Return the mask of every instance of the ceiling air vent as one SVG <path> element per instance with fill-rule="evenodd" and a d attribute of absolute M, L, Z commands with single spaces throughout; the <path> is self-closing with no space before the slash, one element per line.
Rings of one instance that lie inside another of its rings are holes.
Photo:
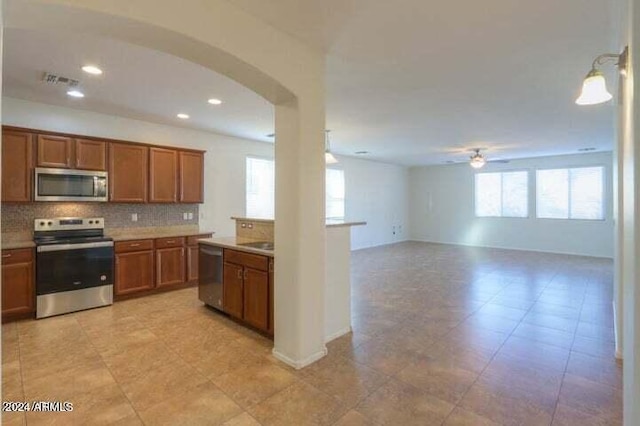
<path fill-rule="evenodd" d="M 67 77 L 56 75 L 45 71 L 42 81 L 48 84 L 54 85 L 61 84 L 69 87 L 73 87 L 78 86 L 79 82 L 78 80 L 72 79 Z"/>

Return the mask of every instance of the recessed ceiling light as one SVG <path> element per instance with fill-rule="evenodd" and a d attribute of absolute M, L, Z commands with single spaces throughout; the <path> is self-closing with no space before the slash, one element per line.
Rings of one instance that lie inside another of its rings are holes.
<path fill-rule="evenodd" d="M 356 151 L 355 154 L 358 155 L 364 155 L 369 154 L 369 151 Z"/>
<path fill-rule="evenodd" d="M 214 105 L 219 105 L 223 102 L 221 100 L 214 98 L 212 98 L 208 100 L 208 103 Z"/>
<path fill-rule="evenodd" d="M 182 113 L 178 113 L 177 116 L 178 118 L 183 119 L 189 119 L 190 116 L 188 114 Z"/>
<path fill-rule="evenodd" d="M 83 98 L 85 95 L 81 92 L 77 90 L 69 90 L 68 92 L 67 90 L 67 95 L 72 97 L 79 98 Z"/>
<path fill-rule="evenodd" d="M 86 65 L 82 67 L 82 70 L 87 73 L 95 75 L 100 75 L 104 72 L 101 69 L 96 66 L 90 65 Z"/>

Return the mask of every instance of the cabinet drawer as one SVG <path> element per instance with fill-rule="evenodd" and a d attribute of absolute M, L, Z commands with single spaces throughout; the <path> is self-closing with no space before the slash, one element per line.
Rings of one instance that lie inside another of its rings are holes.
<path fill-rule="evenodd" d="M 33 261 L 33 249 L 29 248 L 24 249 L 18 249 L 2 250 L 2 265 L 19 263 Z"/>
<path fill-rule="evenodd" d="M 171 237 L 169 238 L 163 238 L 157 239 L 155 240 L 155 244 L 156 248 L 160 249 L 162 248 L 179 247 L 183 246 L 185 242 L 185 238 L 183 237 Z"/>
<path fill-rule="evenodd" d="M 189 236 L 187 239 L 187 245 L 190 246 L 197 246 L 198 242 L 198 239 L 207 238 L 209 238 L 213 235 L 211 234 L 199 234 L 201 235 Z"/>
<path fill-rule="evenodd" d="M 260 255 L 242 252 L 234 250 L 228 249 L 224 249 L 224 258 L 225 262 L 228 262 L 241 265 L 255 269 L 263 271 L 268 271 L 268 257 Z"/>
<path fill-rule="evenodd" d="M 154 240 L 149 239 L 145 240 L 134 240 L 117 242 L 116 241 L 114 245 L 116 253 L 120 253 L 138 251 L 152 250 L 154 248 L 153 241 Z"/>

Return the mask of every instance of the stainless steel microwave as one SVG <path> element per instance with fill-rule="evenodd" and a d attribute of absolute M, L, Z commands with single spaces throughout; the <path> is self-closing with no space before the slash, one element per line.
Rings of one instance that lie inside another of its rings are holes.
<path fill-rule="evenodd" d="M 35 172 L 34 187 L 35 201 L 45 201 L 104 202 L 108 201 L 108 176 L 107 172 L 99 171 L 77 170 L 50 168 L 36 168 Z"/>

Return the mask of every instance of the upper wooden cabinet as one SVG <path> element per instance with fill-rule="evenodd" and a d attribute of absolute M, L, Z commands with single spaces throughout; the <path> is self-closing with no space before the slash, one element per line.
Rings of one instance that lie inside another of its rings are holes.
<path fill-rule="evenodd" d="M 37 136 L 37 166 L 40 167 L 63 168 L 71 168 L 73 164 L 72 162 L 73 144 L 74 140 L 71 137 L 44 135 L 41 134 Z"/>
<path fill-rule="evenodd" d="M 141 145 L 121 143 L 109 143 L 109 183 L 110 201 L 115 202 L 120 202 L 143 203 L 147 201 L 147 185 L 149 148 Z"/>
<path fill-rule="evenodd" d="M 79 169 L 105 171 L 107 170 L 106 149 L 106 142 L 94 140 L 82 139 L 76 139 L 75 144 L 75 168 Z"/>
<path fill-rule="evenodd" d="M 149 202 L 160 202 L 173 203 L 178 201 L 177 193 L 178 181 L 178 153 L 176 150 L 153 147 L 149 149 L 149 171 L 150 183 L 149 187 L 150 191 L 149 198 Z"/>
<path fill-rule="evenodd" d="M 179 168 L 180 172 L 179 187 L 179 201 L 185 203 L 200 203 L 204 202 L 204 153 L 198 152 L 179 151 Z"/>
<path fill-rule="evenodd" d="M 33 137 L 30 133 L 18 131 L 3 130 L 2 135 L 2 202 L 26 202 L 31 201 L 33 168 Z"/>

